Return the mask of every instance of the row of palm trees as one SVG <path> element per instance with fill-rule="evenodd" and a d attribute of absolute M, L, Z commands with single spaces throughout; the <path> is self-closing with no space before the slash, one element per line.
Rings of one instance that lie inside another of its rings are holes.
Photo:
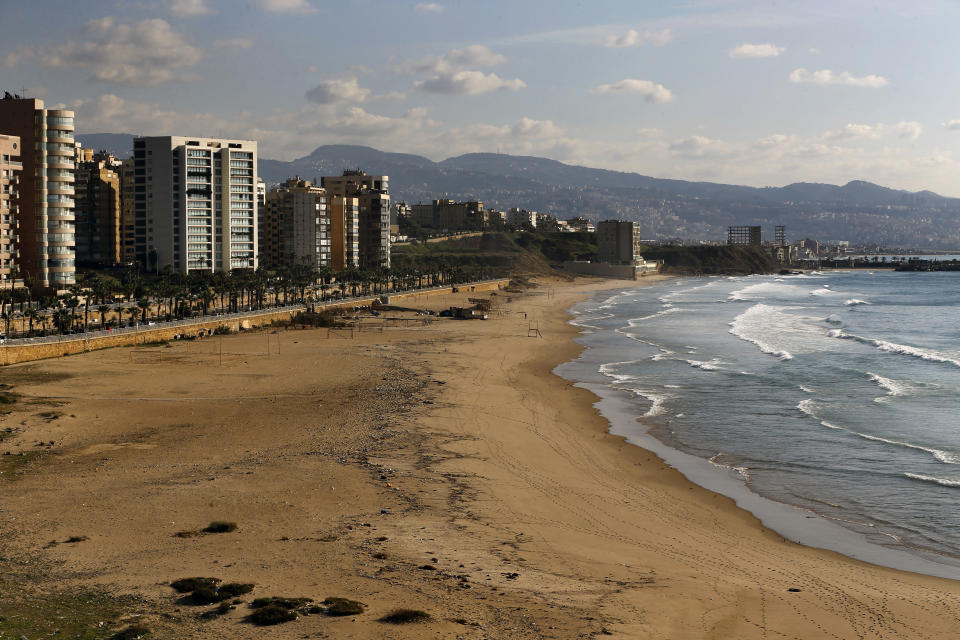
<path fill-rule="evenodd" d="M 78 282 L 59 295 L 36 295 L 27 287 L 0 290 L 0 313 L 6 338 L 68 333 L 128 325 L 153 321 L 175 320 L 212 314 L 256 310 L 295 303 L 320 303 L 335 298 L 356 297 L 485 279 L 496 275 L 490 267 L 459 264 L 448 259 L 427 256 L 400 268 L 349 268 L 336 272 L 327 267 L 316 268 L 302 263 L 283 265 L 273 269 L 241 270 L 226 272 L 180 274 L 168 270 L 158 275 L 142 273 L 136 266 L 115 275 L 94 271 L 78 274 Z"/>

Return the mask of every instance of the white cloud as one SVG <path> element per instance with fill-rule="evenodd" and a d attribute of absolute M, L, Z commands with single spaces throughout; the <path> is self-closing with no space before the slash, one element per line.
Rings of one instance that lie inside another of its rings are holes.
<path fill-rule="evenodd" d="M 636 131 L 637 136 L 643 138 L 653 138 L 661 136 L 664 132 L 658 128 L 641 128 Z"/>
<path fill-rule="evenodd" d="M 93 79 L 103 82 L 121 85 L 154 85 L 174 80 L 177 69 L 196 65 L 204 55 L 203 50 L 190 44 L 163 19 L 147 19 L 134 24 L 120 23 L 112 16 L 86 22 L 85 29 L 91 36 L 91 40 L 83 42 L 69 42 L 48 52 L 38 51 L 41 62 L 48 66 L 62 68 L 73 66 L 89 68 Z"/>
<path fill-rule="evenodd" d="M 174 0 L 171 6 L 171 11 L 174 15 L 181 16 L 193 16 L 214 14 L 216 12 L 207 4 L 207 0 Z"/>
<path fill-rule="evenodd" d="M 838 74 L 829 69 L 825 69 L 811 72 L 804 68 L 798 68 L 789 74 L 789 82 L 794 83 L 810 83 L 820 85 L 842 85 L 866 88 L 881 88 L 888 85 L 888 80 L 884 77 L 872 74 L 865 76 L 857 77 L 845 71 Z"/>
<path fill-rule="evenodd" d="M 436 75 L 425 80 L 414 82 L 415 89 L 430 93 L 454 95 L 475 95 L 500 90 L 517 91 L 527 87 L 526 83 L 517 78 L 511 80 L 503 79 L 493 73 L 485 74 L 481 71 L 469 70 L 465 70 Z"/>
<path fill-rule="evenodd" d="M 524 117 L 512 126 L 511 131 L 514 135 L 533 138 L 555 138 L 563 135 L 563 130 L 559 127 L 549 120 L 537 120 L 526 117 Z"/>
<path fill-rule="evenodd" d="M 605 84 L 597 86 L 592 93 L 605 94 L 635 94 L 642 95 L 646 101 L 656 103 L 663 103 L 670 102 L 675 99 L 673 93 L 662 85 L 645 80 L 631 79 L 625 79 L 612 84 Z"/>
<path fill-rule="evenodd" d="M 341 138 L 345 136 L 364 137 L 371 136 L 380 137 L 385 135 L 396 136 L 403 136 L 410 135 L 428 126 L 438 125 L 427 117 L 427 110 L 423 108 L 416 108 L 408 110 L 402 117 L 391 117 L 371 113 L 358 106 L 351 106 L 331 120 L 324 117 L 314 124 L 307 127 L 304 131 L 313 132 L 329 132 Z"/>
<path fill-rule="evenodd" d="M 725 155 L 731 152 L 731 145 L 721 140 L 713 139 L 703 136 L 696 135 L 686 138 L 677 140 L 669 145 L 669 150 L 680 155 L 696 157 Z"/>
<path fill-rule="evenodd" d="M 817 55 L 821 54 L 821 50 L 817 48 L 812 48 L 808 49 L 809 54 Z"/>
<path fill-rule="evenodd" d="M 839 141 L 863 139 L 878 139 L 885 135 L 892 134 L 899 138 L 914 141 L 923 134 L 923 126 L 917 121 L 901 121 L 893 125 L 887 125 L 880 123 L 873 125 L 849 123 L 837 131 L 828 131 L 823 135 L 823 139 L 829 141 Z"/>
<path fill-rule="evenodd" d="M 832 141 L 850 140 L 867 138 L 874 139 L 879 138 L 884 129 L 884 125 L 879 123 L 875 125 L 848 123 L 841 129 L 837 131 L 829 131 L 824 134 L 824 139 Z"/>
<path fill-rule="evenodd" d="M 415 5 L 414 9 L 418 12 L 423 13 L 442 13 L 446 8 L 442 5 L 437 3 L 431 2 L 422 2 Z"/>
<path fill-rule="evenodd" d="M 499 65 L 507 61 L 506 57 L 494 52 L 484 45 L 471 45 L 461 49 L 455 49 L 439 56 L 430 56 L 415 60 L 411 60 L 391 68 L 396 73 L 418 73 L 422 72 L 447 73 L 471 67 L 487 67 Z"/>
<path fill-rule="evenodd" d="M 941 123 L 941 126 L 951 131 L 960 131 L 960 119 L 954 119 Z"/>
<path fill-rule="evenodd" d="M 794 136 L 783 134 L 772 134 L 756 141 L 753 146 L 755 149 L 764 150 L 781 148 L 789 144 L 796 142 L 796 137 Z"/>
<path fill-rule="evenodd" d="M 23 56 L 18 53 L 10 53 L 0 58 L 0 67 L 5 68 L 12 68 L 17 65 Z"/>
<path fill-rule="evenodd" d="M 166 111 L 155 105 L 130 101 L 113 94 L 106 94 L 95 100 L 79 100 L 70 105 L 76 111 L 78 124 L 82 124 L 82 130 L 86 132 L 124 132 L 139 135 L 161 134 L 165 131 L 169 133 L 175 131 L 182 134 L 189 135 L 182 127 L 187 124 L 187 119 L 172 111 Z M 82 134 L 78 134 L 77 138 L 82 141 Z"/>
<path fill-rule="evenodd" d="M 237 48 L 241 49 L 252 48 L 254 44 L 253 40 L 245 38 L 232 38 L 228 39 L 222 39 L 214 41 L 214 47 L 220 49 L 226 49 Z"/>
<path fill-rule="evenodd" d="M 901 121 L 894 126 L 894 129 L 900 138 L 907 138 L 913 141 L 917 140 L 922 135 L 923 129 L 922 125 L 918 122 L 914 121 Z"/>
<path fill-rule="evenodd" d="M 621 48 L 649 44 L 653 46 L 662 46 L 667 44 L 673 40 L 673 34 L 670 28 L 666 28 L 659 31 L 646 31 L 640 32 L 631 28 L 625 33 L 621 35 L 610 35 L 605 38 L 603 45 L 609 48 Z"/>
<path fill-rule="evenodd" d="M 323 81 L 315 87 L 309 90 L 306 94 L 307 99 L 318 104 L 330 104 L 342 102 L 362 102 L 368 98 L 372 91 L 360 87 L 356 76 L 348 76 L 342 78 L 332 79 Z"/>
<path fill-rule="evenodd" d="M 786 51 L 786 48 L 777 46 L 771 43 L 755 44 L 744 43 L 736 47 L 729 52 L 729 57 L 735 59 L 775 57 Z"/>
<path fill-rule="evenodd" d="M 259 7 L 264 11 L 278 13 L 293 13 L 302 14 L 315 13 L 318 11 L 306 0 L 256 0 Z"/>

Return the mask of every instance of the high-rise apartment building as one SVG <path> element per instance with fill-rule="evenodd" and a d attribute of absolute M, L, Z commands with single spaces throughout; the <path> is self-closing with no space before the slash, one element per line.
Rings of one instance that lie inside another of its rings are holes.
<path fill-rule="evenodd" d="M 134 158 L 123 159 L 120 167 L 121 199 L 120 233 L 121 237 L 121 263 L 126 264 L 133 264 L 136 259 L 135 202 L 135 171 Z"/>
<path fill-rule="evenodd" d="M 25 98 L 7 93 L 0 101 L 0 133 L 16 136 L 20 139 L 22 170 L 19 187 L 20 227 L 19 231 L 20 271 L 36 286 L 64 289 L 75 282 L 74 186 L 74 111 L 45 109 L 42 100 Z"/>
<path fill-rule="evenodd" d="M 388 183 L 388 176 L 369 176 L 362 170 L 347 170 L 340 176 L 321 178 L 321 186 L 325 188 L 329 196 L 348 196 L 357 198 L 359 205 L 359 229 L 358 238 L 360 266 L 369 268 L 390 267 L 390 228 L 391 210 Z"/>
<path fill-rule="evenodd" d="M 0 135 L 0 288 L 10 288 L 23 284 L 16 281 L 17 267 L 16 246 L 19 212 L 19 187 L 22 170 L 20 139 L 16 136 Z"/>
<path fill-rule="evenodd" d="M 355 197 L 328 194 L 327 210 L 331 221 L 331 268 L 335 273 L 349 268 L 355 268 L 360 265 L 359 252 L 359 200 Z"/>
<path fill-rule="evenodd" d="M 261 179 L 257 177 L 256 182 L 257 218 L 257 230 L 258 244 L 257 248 L 258 256 L 258 264 L 262 266 L 268 264 L 266 253 L 267 245 L 266 241 L 267 237 L 266 218 L 266 183 Z"/>
<path fill-rule="evenodd" d="M 300 264 L 308 264 L 314 269 L 331 266 L 332 241 L 331 236 L 331 221 L 328 213 L 326 190 L 297 177 L 287 180 L 282 186 L 265 193 L 265 225 L 267 229 L 267 237 L 263 252 L 269 266 Z"/>
<path fill-rule="evenodd" d="M 257 202 L 256 197 L 257 145 L 255 141 L 168 136 L 164 137 L 143 137 L 134 139 L 134 190 L 135 256 L 149 269 L 158 271 L 168 265 L 179 273 L 227 271 L 234 269 L 254 269 L 258 266 L 257 245 Z"/>
<path fill-rule="evenodd" d="M 102 265 L 115 265 L 121 262 L 122 241 L 121 178 L 121 162 L 109 153 L 103 152 L 93 154 L 91 149 L 78 150 L 75 187 L 76 249 L 78 263 L 91 266 Z"/>

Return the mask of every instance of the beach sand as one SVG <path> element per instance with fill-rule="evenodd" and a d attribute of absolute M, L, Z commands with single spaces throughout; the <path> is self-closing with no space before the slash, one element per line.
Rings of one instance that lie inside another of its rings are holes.
<path fill-rule="evenodd" d="M 627 638 L 954 638 L 960 616 L 960 583 L 882 568 L 786 541 L 726 498 L 693 485 L 650 453 L 607 433 L 609 426 L 593 407 L 596 397 L 550 372 L 579 353 L 565 310 L 594 290 L 629 285 L 620 281 L 543 282 L 531 295 L 514 297 L 484 321 L 439 320 L 430 325 L 329 335 L 325 329 L 260 332 L 146 349 L 114 349 L 3 368 L 0 380 L 23 396 L 0 426 L 17 430 L 0 443 L 0 451 L 30 452 L 37 457 L 17 470 L 0 457 L 0 534 L 5 539 L 0 569 L 0 616 L 45 594 L 99 587 L 139 597 L 110 628 L 141 620 L 157 638 L 577 638 L 606 636 Z M 206 622 L 167 585 L 176 578 L 204 575 L 256 585 L 244 600 L 265 596 L 352 598 L 368 605 L 365 614 L 341 618 L 313 615 L 265 630 L 243 622 L 247 604 Z M 399 606 L 427 611 L 430 621 L 399 626 L 377 620 Z M 235 532 L 177 538 L 215 520 L 236 522 Z M 424 296 L 417 304 L 439 310 L 472 294 Z"/>

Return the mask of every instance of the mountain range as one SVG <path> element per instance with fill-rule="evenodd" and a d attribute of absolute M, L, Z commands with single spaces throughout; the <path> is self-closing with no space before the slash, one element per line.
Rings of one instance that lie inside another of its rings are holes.
<path fill-rule="evenodd" d="M 372 175 L 389 175 L 392 200 L 412 204 L 440 198 L 483 201 L 487 209 L 518 207 L 546 212 L 565 219 L 579 214 L 594 220 L 617 218 L 637 221 L 647 238 L 723 239 L 728 225 L 760 224 L 770 236 L 774 225 L 786 225 L 788 238 L 811 237 L 822 241 L 847 240 L 851 242 L 903 247 L 960 248 L 960 230 L 955 230 L 960 212 L 960 199 L 943 197 L 930 191 L 912 192 L 897 190 L 858 180 L 842 185 L 800 182 L 781 187 L 755 187 L 655 178 L 633 173 L 570 165 L 546 158 L 487 153 L 471 153 L 436 162 L 422 156 L 380 151 L 369 147 L 346 145 L 323 145 L 306 156 L 289 162 L 260 158 L 260 175 L 269 185 L 296 176 L 311 180 L 324 175 L 338 175 L 345 169 L 362 169 Z M 126 134 L 88 134 L 76 136 L 87 148 L 104 149 L 120 157 L 130 156 L 133 136 Z"/>

